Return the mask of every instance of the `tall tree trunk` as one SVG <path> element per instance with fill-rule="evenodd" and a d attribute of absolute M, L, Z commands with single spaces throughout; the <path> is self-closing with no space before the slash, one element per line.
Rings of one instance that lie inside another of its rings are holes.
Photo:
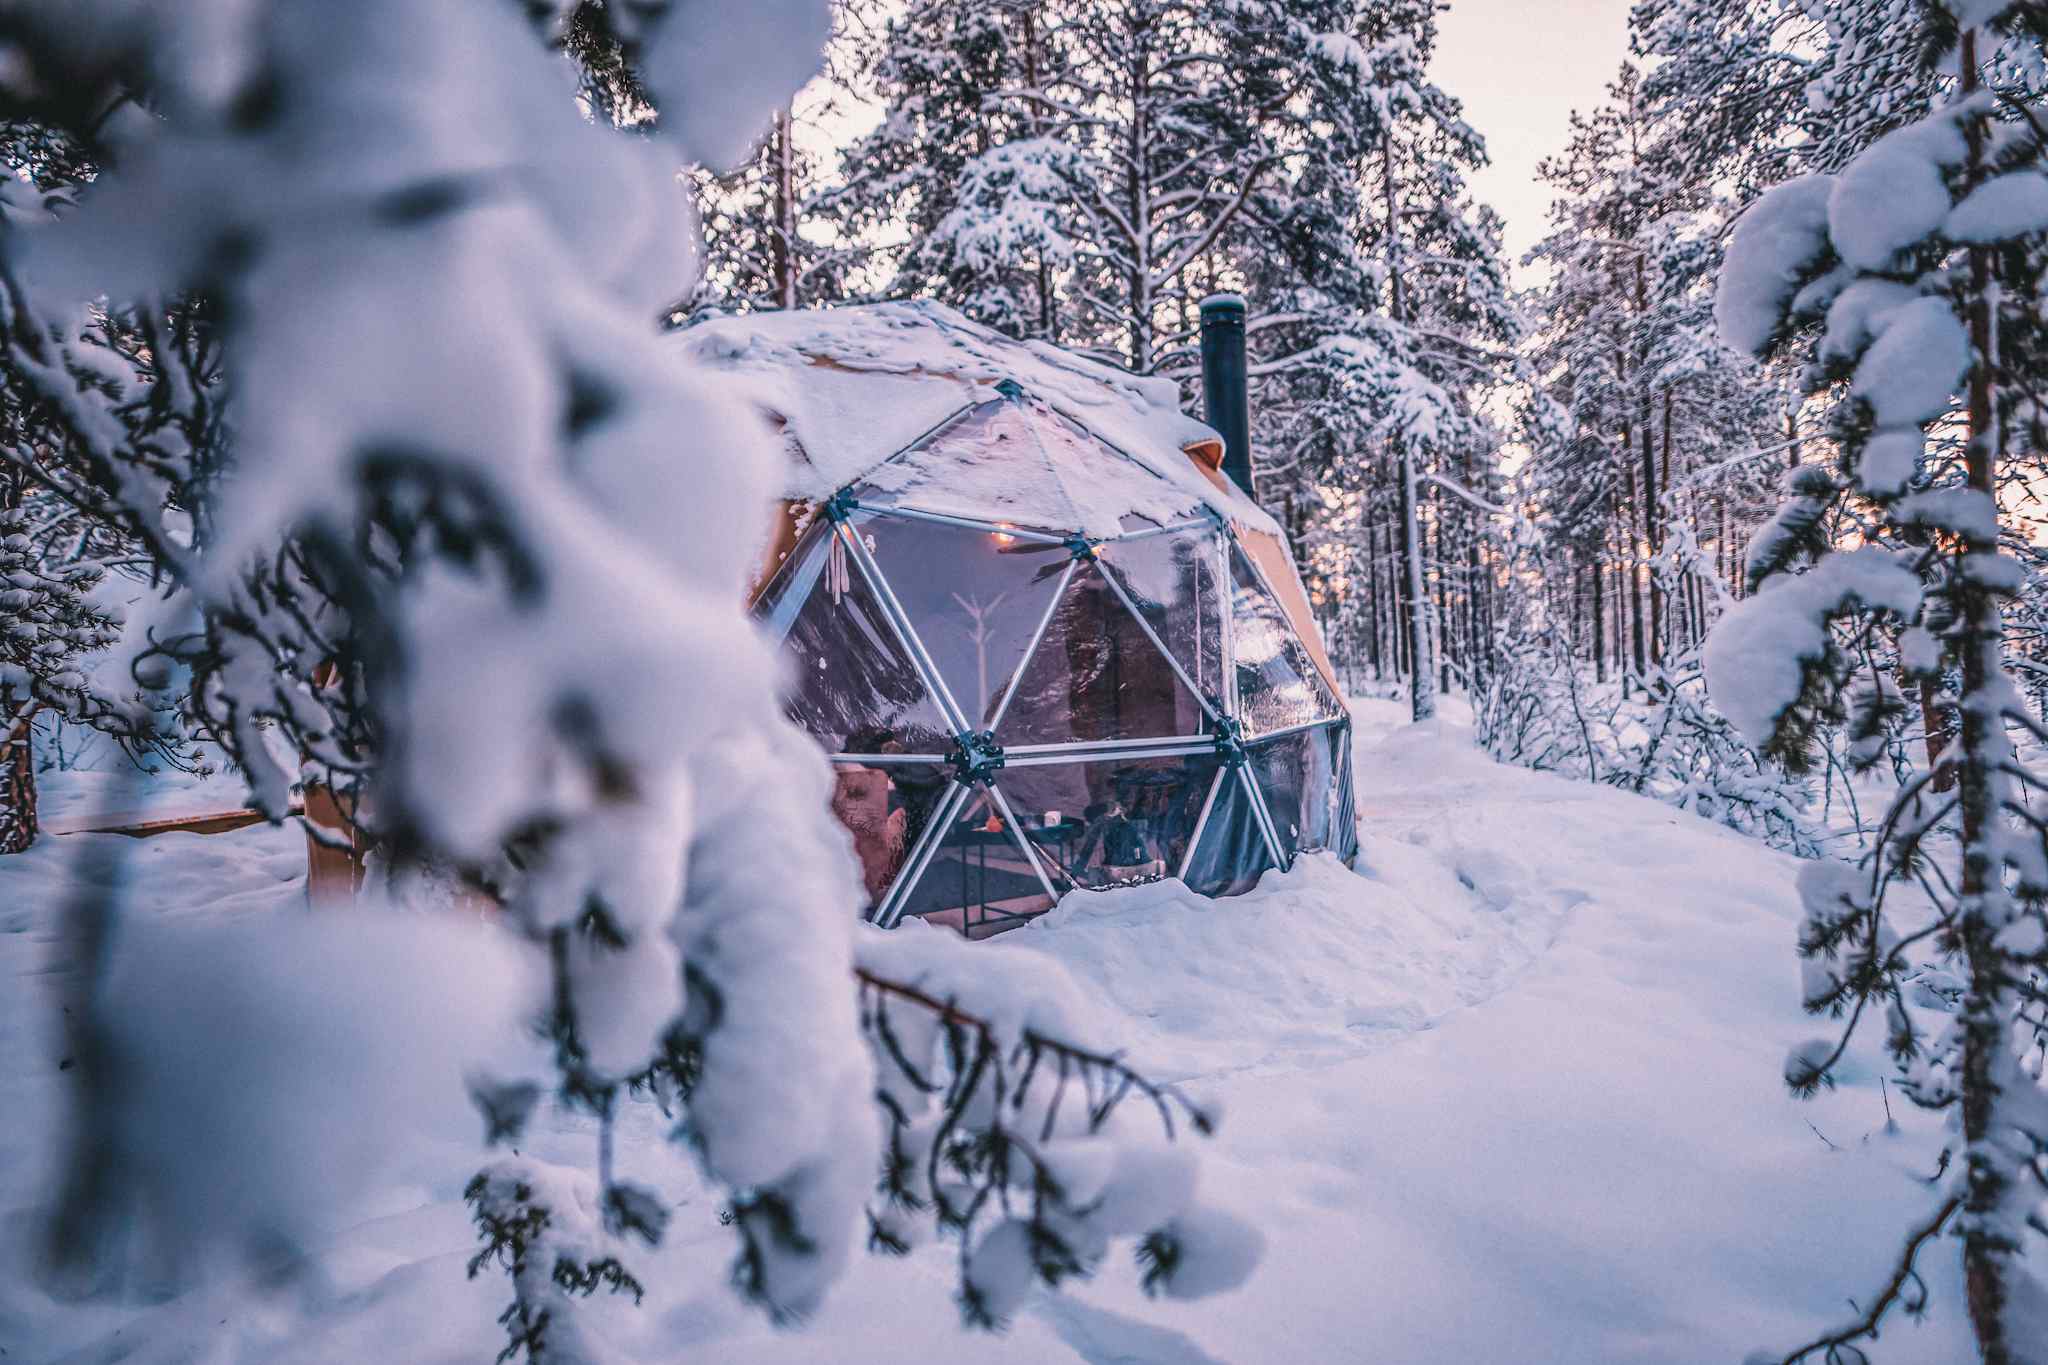
<path fill-rule="evenodd" d="M 1395 444 L 1399 473 L 1402 549 L 1408 604 L 1408 632 L 1410 639 L 1410 680 L 1412 720 L 1431 719 L 1436 713 L 1435 666 L 1429 634 L 1417 510 L 1417 471 L 1411 442 L 1399 439 Z M 1399 211 L 1390 134 L 1382 133 L 1382 193 L 1386 230 L 1390 314 L 1397 324 L 1405 322 Z"/>
<path fill-rule="evenodd" d="M 1369 634 L 1369 655 L 1375 681 L 1384 677 L 1381 636 L 1382 620 L 1380 605 L 1380 577 L 1377 542 L 1377 529 L 1374 521 L 1368 520 L 1366 528 L 1366 562 L 1370 629 Z"/>
<path fill-rule="evenodd" d="M 1643 510 L 1643 496 L 1638 489 L 1635 471 L 1629 469 L 1625 511 L 1620 528 L 1625 540 L 1623 561 L 1628 577 L 1630 642 L 1635 676 L 1639 681 L 1647 676 L 1642 571 L 1640 524 L 1636 514 Z M 1632 429 L 1623 427 L 1624 450 L 1634 450 Z"/>
<path fill-rule="evenodd" d="M 12 687 L 0 687 L 0 855 L 28 850 L 39 832 L 38 804 L 33 757 L 31 724 L 36 707 L 31 697 L 17 697 Z M 15 470 L 0 472 L 0 510 L 17 511 L 24 501 L 23 477 Z"/>
<path fill-rule="evenodd" d="M 1653 564 L 1662 554 L 1665 509 L 1664 498 L 1668 483 L 1673 419 L 1673 400 L 1668 388 L 1662 395 L 1661 461 L 1653 459 L 1650 428 L 1645 423 L 1644 446 L 1645 507 L 1648 550 Z M 1666 654 L 1666 633 L 1669 628 L 1664 592 L 1653 567 L 1650 572 L 1650 646 L 1652 663 L 1661 666 Z"/>
<path fill-rule="evenodd" d="M 1482 623 L 1484 634 L 1484 654 L 1486 667 L 1489 675 L 1499 670 L 1499 643 L 1496 615 L 1497 609 L 1495 572 L 1492 564 L 1482 552 L 1482 562 L 1486 585 Z"/>
<path fill-rule="evenodd" d="M 2005 889 L 2001 823 L 2008 781 L 2001 767 L 2009 750 L 1997 693 L 2008 685 L 2003 673 L 2003 629 L 1998 595 L 1968 572 L 1969 562 L 1985 563 L 1999 551 L 1996 524 L 1987 536 L 1972 519 L 1956 574 L 1961 675 L 1959 792 L 1961 824 L 1960 935 L 1969 966 L 1970 986 L 1960 1009 L 1962 1041 L 1960 1096 L 1967 1192 L 1960 1221 L 1968 1310 L 1985 1365 L 2010 1365 L 2014 1360 L 2005 1311 L 2012 1262 L 2018 1251 L 2000 1225 L 2015 1165 L 2024 1173 L 2032 1164 L 2009 1150 L 2015 1136 L 2000 1131 L 2001 1090 L 2031 1083 L 2016 1065 L 2011 1034 L 2013 964 L 1996 941 L 2011 914 L 2011 893 Z M 1975 246 L 1968 251 L 1970 287 L 1968 318 L 1973 357 L 1968 394 L 1967 484 L 1987 501 L 1994 498 L 1998 450 L 1993 388 L 1998 361 L 1993 332 L 1989 250 Z M 1978 88 L 1976 28 L 1961 35 L 1959 98 L 1967 100 Z M 1976 186 L 1984 175 L 1985 129 L 1981 114 L 1966 122 L 1969 152 L 1966 184 Z"/>
<path fill-rule="evenodd" d="M 1648 367 L 1640 362 L 1635 369 L 1638 382 L 1638 421 L 1641 465 L 1639 499 L 1646 560 L 1643 571 L 1648 602 L 1648 619 L 1645 627 L 1646 645 L 1637 646 L 1637 667 L 1647 681 L 1645 654 L 1650 665 L 1661 664 L 1663 593 L 1652 566 L 1661 551 L 1660 492 L 1655 456 L 1651 398 L 1644 378 Z M 1634 266 L 1638 325 L 1645 325 L 1649 310 L 1645 266 L 1639 255 Z M 1667 424 L 1666 438 L 1668 444 L 1669 400 L 1667 395 L 1665 419 Z"/>
<path fill-rule="evenodd" d="M 1141 11 L 1133 13 L 1133 57 L 1127 96 L 1130 101 L 1131 118 L 1125 155 L 1129 163 L 1126 212 L 1133 239 L 1127 274 L 1130 310 L 1129 356 L 1134 373 L 1150 374 L 1153 360 L 1152 290 L 1150 164 L 1147 156 L 1149 53 L 1146 43 L 1146 21 Z"/>
<path fill-rule="evenodd" d="M 1466 665 L 1468 697 L 1476 697 L 1480 689 L 1480 675 L 1483 670 L 1484 642 L 1481 625 L 1481 599 L 1479 538 L 1476 528 L 1467 522 L 1461 529 L 1464 541 L 1466 573 L 1465 605 L 1466 623 Z"/>
<path fill-rule="evenodd" d="M 1686 646 L 1687 653 L 1695 652 L 1702 646 L 1708 627 L 1707 608 L 1702 577 L 1698 572 L 1688 574 L 1689 602 L 1691 616 Z"/>
<path fill-rule="evenodd" d="M 1607 678 L 1606 623 L 1605 608 L 1604 571 L 1597 555 L 1589 567 L 1591 591 L 1591 635 L 1593 659 L 1597 682 L 1604 683 Z"/>
<path fill-rule="evenodd" d="M 786 106 L 775 113 L 770 140 L 772 163 L 774 228 L 770 239 L 771 284 L 779 309 L 790 310 L 797 307 L 798 293 L 797 231 L 794 156 L 790 108 Z"/>
<path fill-rule="evenodd" d="M 1722 577 L 1730 592 L 1739 599 L 1742 591 L 1742 577 L 1740 573 L 1735 547 L 1732 542 L 1732 530 L 1729 516 L 1727 498 L 1717 499 L 1719 512 L 1719 528 L 1717 551 L 1723 562 Z"/>
<path fill-rule="evenodd" d="M 1427 563 L 1435 565 L 1431 620 L 1433 629 L 1432 650 L 1438 669 L 1438 695 L 1448 694 L 1450 690 L 1450 660 L 1456 641 L 1451 625 L 1451 585 L 1446 571 L 1449 560 L 1446 544 L 1441 491 L 1437 485 L 1431 483 L 1427 495 L 1430 505 L 1430 518 L 1426 529 Z"/>
<path fill-rule="evenodd" d="M 1410 647 L 1411 716 L 1415 722 L 1430 719 L 1436 714 L 1435 667 L 1431 645 L 1423 572 L 1421 538 L 1417 517 L 1417 476 L 1413 456 L 1405 442 L 1397 451 L 1401 497 L 1402 548 L 1408 604 L 1407 622 Z"/>
<path fill-rule="evenodd" d="M 1628 679 L 1629 627 L 1628 619 L 1629 589 L 1632 578 L 1626 559 L 1624 538 L 1617 530 L 1611 597 L 1611 645 L 1612 675 L 1621 685 L 1626 696 Z"/>
<path fill-rule="evenodd" d="M 1569 653 L 1575 663 L 1583 645 L 1584 631 L 1583 572 L 1577 564 L 1567 560 L 1568 591 Z"/>
<path fill-rule="evenodd" d="M 1406 677 L 1412 669 L 1414 654 L 1412 631 L 1413 614 L 1409 607 L 1406 572 L 1405 500 L 1400 491 L 1401 463 L 1397 457 L 1393 466 L 1395 489 L 1394 523 L 1389 527 L 1387 551 L 1389 569 L 1390 607 L 1394 628 L 1393 642 L 1397 676 Z"/>
<path fill-rule="evenodd" d="M 1036 264 L 1036 286 L 1038 298 L 1038 337 L 1054 342 L 1056 321 L 1052 268 L 1042 254 Z M 1024 69 L 1027 86 L 1035 92 L 1040 83 L 1040 40 L 1035 7 L 1025 7 L 1021 14 Z M 1026 106 L 1027 134 L 1036 138 L 1042 130 L 1044 116 L 1037 101 L 1028 101 Z"/>

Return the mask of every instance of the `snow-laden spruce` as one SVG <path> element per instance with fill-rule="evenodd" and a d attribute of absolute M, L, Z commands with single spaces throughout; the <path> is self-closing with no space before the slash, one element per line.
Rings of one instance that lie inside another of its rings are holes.
<path fill-rule="evenodd" d="M 2048 372 L 2048 358 L 2030 326 L 2048 261 L 2019 244 L 2040 229 L 2027 181 L 2046 160 L 2038 89 L 2011 86 L 2010 69 L 2041 71 L 2045 33 L 2011 5 L 1985 4 L 1934 16 L 1961 28 L 1950 55 L 1961 78 L 1946 105 L 1886 133 L 1832 177 L 1815 177 L 1764 196 L 1731 242 L 1720 315 L 1729 343 L 1807 351 L 1807 388 L 1826 404 L 1843 478 L 1812 468 L 1794 474 L 1791 503 L 1751 548 L 1752 596 L 1723 618 L 1705 656 L 1712 696 L 1760 747 L 1796 763 L 1849 688 L 1857 753 L 1873 757 L 1875 735 L 1901 707 L 1874 664 L 1873 640 L 1890 634 L 1906 672 L 1930 692 L 1952 676 L 1960 732 L 1900 789 L 1860 865 L 1820 863 L 1801 876 L 1804 1005 L 1842 1022 L 1838 1032 L 1794 1047 L 1783 1077 L 1800 1094 L 1828 1085 L 1859 1023 L 1879 1019 L 1909 1098 L 1957 1114 L 1957 1155 L 1925 1219 L 1908 1234 L 1898 1273 L 1849 1322 L 1784 1359 L 1859 1360 L 1894 1306 L 1911 1315 L 1926 1302 L 1914 1259 L 1947 1227 L 1961 1244 L 1967 1312 L 1984 1360 L 2000 1365 L 2041 1360 L 2048 1347 L 2048 1299 L 2038 1267 L 2048 1229 L 2048 1094 L 2035 1061 L 2048 1026 L 2048 834 L 2013 736 L 2048 737 L 2007 674 L 2002 605 L 2027 579 L 2003 549 L 2002 503 L 2017 452 L 2041 437 L 2032 397 Z M 1907 973 L 1928 952 L 1962 984 L 1951 996 L 1908 993 Z M 1925 896 L 1933 919 L 1902 934 L 1887 921 L 1900 886 Z M 1830 542 L 1830 519 L 1847 511 L 1861 548 L 1838 551 Z M 1795 337 L 1794 324 L 1825 306 L 1825 331 Z M 1813 205 L 1826 188 L 1826 239 L 1813 236 Z"/>

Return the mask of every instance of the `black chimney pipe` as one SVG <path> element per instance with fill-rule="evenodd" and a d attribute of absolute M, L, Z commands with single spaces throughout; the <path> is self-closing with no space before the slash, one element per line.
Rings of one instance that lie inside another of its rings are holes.
<path fill-rule="evenodd" d="M 1201 351 L 1205 423 L 1223 436 L 1225 451 L 1221 469 L 1249 497 L 1257 499 L 1253 484 L 1248 419 L 1247 369 L 1245 339 L 1246 305 L 1240 294 L 1217 294 L 1204 299 L 1200 305 Z"/>

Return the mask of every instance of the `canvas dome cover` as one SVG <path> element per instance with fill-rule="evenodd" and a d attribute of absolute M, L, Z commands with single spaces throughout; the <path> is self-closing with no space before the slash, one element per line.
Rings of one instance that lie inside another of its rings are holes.
<path fill-rule="evenodd" d="M 839 773 L 833 808 L 854 839 L 878 923 L 924 916 L 978 936 L 1022 922 L 1068 893 L 1175 875 L 1206 895 L 1240 892 L 1305 849 L 1355 854 L 1346 712 L 1271 523 L 1236 490 L 1211 481 L 1180 449 L 1210 434 L 1164 401 L 1171 386 L 1001 338 L 933 305 L 886 306 L 722 319 L 684 333 L 704 354 L 723 357 L 789 437 L 795 539 L 755 599 L 755 614 L 790 657 L 789 714 L 827 748 Z M 1137 451 L 1089 425 L 1100 418 Z"/>

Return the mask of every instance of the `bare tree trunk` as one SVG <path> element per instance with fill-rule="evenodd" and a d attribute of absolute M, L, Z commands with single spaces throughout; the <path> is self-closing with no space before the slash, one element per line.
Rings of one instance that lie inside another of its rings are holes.
<path fill-rule="evenodd" d="M 1431 483 L 1427 495 L 1431 505 L 1429 522 L 1425 530 L 1428 563 L 1436 565 L 1431 620 L 1433 629 L 1432 654 L 1438 669 L 1438 695 L 1450 692 L 1450 658 L 1456 644 L 1455 633 L 1451 628 L 1451 586 L 1446 570 L 1449 560 L 1445 542 L 1445 530 L 1441 492 L 1437 485 Z"/>
<path fill-rule="evenodd" d="M 1577 565 L 1567 560 L 1568 635 L 1569 652 L 1575 663 L 1582 644 L 1583 633 L 1582 604 L 1582 573 Z"/>
<path fill-rule="evenodd" d="M 1410 656 L 1411 714 L 1414 721 L 1428 720 L 1436 714 L 1435 665 L 1431 645 L 1423 574 L 1421 537 L 1417 519 L 1417 478 L 1413 457 L 1405 443 L 1398 450 L 1401 498 L 1402 546 L 1408 602 L 1408 631 L 1411 644 Z"/>
<path fill-rule="evenodd" d="M 1653 455 L 1651 433 L 1647 419 L 1644 425 L 1643 454 L 1645 493 L 1644 502 L 1646 541 L 1652 566 L 1648 571 L 1650 600 L 1649 643 L 1651 664 L 1662 665 L 1665 655 L 1666 614 L 1663 590 L 1656 575 L 1653 562 L 1661 556 L 1664 512 L 1663 500 L 1666 482 Z M 1662 427 L 1662 473 L 1668 474 L 1673 419 L 1671 394 L 1667 390 L 1663 396 Z M 1648 401 L 1645 397 L 1646 419 Z"/>
<path fill-rule="evenodd" d="M 1638 389 L 1638 427 L 1640 438 L 1640 485 L 1636 501 L 1640 509 L 1642 538 L 1646 559 L 1642 572 L 1648 603 L 1648 621 L 1641 626 L 1636 661 L 1639 675 L 1648 678 L 1647 664 L 1661 664 L 1662 658 L 1660 643 L 1663 611 L 1663 595 L 1651 563 L 1658 557 L 1661 547 L 1660 502 L 1652 424 L 1652 401 L 1646 385 Z M 1645 266 L 1640 255 L 1635 262 L 1637 319 L 1640 325 L 1649 313 Z M 1638 385 L 1643 385 L 1646 366 L 1639 363 L 1635 369 Z M 1669 439 L 1669 399 L 1666 395 L 1666 443 Z"/>
<path fill-rule="evenodd" d="M 1499 669 L 1499 642 L 1496 617 L 1497 605 L 1495 587 L 1495 574 L 1493 565 L 1482 552 L 1482 563 L 1486 586 L 1482 624 L 1484 632 L 1484 658 L 1489 675 Z"/>
<path fill-rule="evenodd" d="M 1407 624 L 1410 643 L 1411 719 L 1419 721 L 1432 718 L 1436 713 L 1435 664 L 1429 634 L 1417 510 L 1417 474 L 1412 447 L 1405 441 L 1396 443 L 1400 493 L 1401 545 L 1408 602 Z M 1382 134 L 1382 190 L 1388 251 L 1389 310 L 1396 324 L 1405 321 L 1399 217 L 1390 134 Z"/>
<path fill-rule="evenodd" d="M 1141 35 L 1143 21 L 1134 16 L 1134 52 L 1128 91 L 1132 115 L 1125 155 L 1129 163 L 1126 210 L 1134 238 L 1127 277 L 1130 312 L 1129 356 L 1134 373 L 1150 374 L 1153 354 L 1151 211 L 1147 145 L 1149 141 L 1147 89 L 1150 57 Z"/>
<path fill-rule="evenodd" d="M 1691 613 L 1691 624 L 1686 646 L 1688 652 L 1697 651 L 1703 643 L 1709 626 L 1706 599 L 1701 575 L 1696 572 L 1688 576 Z"/>
<path fill-rule="evenodd" d="M 1414 616 L 1411 608 L 1406 576 L 1407 542 L 1405 526 L 1406 501 L 1401 492 L 1400 479 L 1402 465 L 1397 458 L 1394 465 L 1396 500 L 1394 525 L 1389 528 L 1387 552 L 1389 565 L 1390 609 L 1393 615 L 1395 632 L 1394 640 L 1397 676 L 1406 677 L 1413 667 L 1414 647 L 1412 628 Z"/>
<path fill-rule="evenodd" d="M 1636 679 L 1647 677 L 1641 551 L 1642 543 L 1636 513 L 1642 508 L 1643 496 L 1638 488 L 1635 471 L 1628 470 L 1627 502 L 1620 528 L 1625 544 L 1624 564 L 1628 578 L 1631 652 Z M 1624 450 L 1633 450 L 1632 430 L 1624 426 L 1623 434 Z"/>
<path fill-rule="evenodd" d="M 1366 528 L 1366 561 L 1370 628 L 1369 637 L 1369 654 L 1375 680 L 1384 677 L 1381 633 L 1382 627 L 1380 574 L 1378 556 L 1376 523 L 1369 519 Z"/>
<path fill-rule="evenodd" d="M 1956 576 L 1961 674 L 1959 793 L 1962 834 L 1958 927 L 1969 966 L 1970 985 L 1959 1014 L 1962 1036 L 1960 1095 L 1967 1191 L 1960 1226 L 1969 1313 L 1984 1365 L 2010 1365 L 2015 1359 L 2005 1317 L 2009 1269 L 2017 1251 L 1997 1226 L 2001 1206 L 2009 1197 L 2011 1155 L 1998 1149 L 2013 1138 L 1997 1132 L 2002 1087 L 2027 1083 L 2012 1054 L 2010 1009 L 2013 965 L 1996 940 L 2004 927 L 2010 894 L 2004 886 L 2004 854 L 2000 845 L 2004 779 L 1998 756 L 2009 746 L 1996 696 L 2004 685 L 2002 620 L 1998 595 L 1959 565 Z M 1968 392 L 1967 483 L 1988 501 L 1995 497 L 1997 439 L 1993 386 L 1998 358 L 1994 348 L 1989 252 L 1981 246 L 1969 249 L 1969 330 L 1974 358 Z M 1960 98 L 1967 99 L 1979 88 L 1975 27 L 1961 35 Z M 1988 535 L 1975 525 L 1963 534 L 1964 562 L 1985 562 L 1999 551 L 1995 521 Z M 1978 185 L 1984 172 L 1985 130 L 1980 116 L 1968 119 L 1968 185 Z"/>
<path fill-rule="evenodd" d="M 1589 575 L 1591 590 L 1591 638 L 1593 659 L 1597 682 L 1605 683 L 1607 677 L 1606 624 L 1604 580 L 1603 569 L 1597 556 L 1589 567 Z"/>
<path fill-rule="evenodd" d="M 1611 678 L 1625 684 L 1628 668 L 1626 549 L 1626 538 L 1618 520 L 1613 520 L 1602 535 L 1601 554 L 1611 567 L 1608 595 L 1608 641 Z M 1610 509 L 1610 519 L 1617 519 L 1625 515 L 1617 501 Z"/>
<path fill-rule="evenodd" d="M 771 284 L 779 309 L 790 310 L 797 306 L 798 292 L 796 248 L 797 237 L 794 156 L 790 108 L 786 106 L 775 113 L 770 140 L 770 154 L 772 158 L 774 227 L 770 242 Z"/>
<path fill-rule="evenodd" d="M 1467 696 L 1475 698 L 1479 690 L 1485 644 L 1481 624 L 1481 595 L 1479 538 L 1476 528 L 1468 520 L 1461 529 L 1464 540 L 1466 572 L 1465 600 Z"/>
<path fill-rule="evenodd" d="M 1036 285 L 1038 297 L 1038 334 L 1041 339 L 1055 341 L 1055 306 L 1052 269 L 1042 254 L 1036 265 Z M 1026 82 L 1030 90 L 1037 91 L 1040 83 L 1039 51 L 1040 43 L 1035 7 L 1025 7 L 1022 12 L 1022 41 Z M 1036 136 L 1041 132 L 1043 123 L 1041 108 L 1035 100 L 1027 103 L 1027 124 L 1029 135 Z"/>
<path fill-rule="evenodd" d="M 0 854 L 26 852 L 40 832 L 31 727 L 36 705 L 31 697 L 17 697 L 12 687 L 0 687 Z M 12 471 L 0 476 L 0 507 L 13 512 L 21 507 L 24 497 L 22 476 Z"/>

